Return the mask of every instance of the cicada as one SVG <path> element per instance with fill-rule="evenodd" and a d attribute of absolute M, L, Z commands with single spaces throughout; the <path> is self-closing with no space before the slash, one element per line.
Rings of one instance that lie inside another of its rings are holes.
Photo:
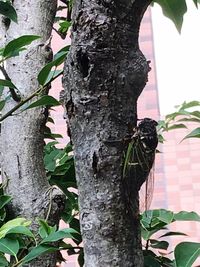
<path fill-rule="evenodd" d="M 144 183 L 146 183 L 144 189 L 140 192 L 145 191 L 144 196 L 145 194 L 145 209 L 147 209 L 152 197 L 154 180 L 153 172 L 153 168 L 155 159 L 156 148 L 158 144 L 158 139 L 156 127 L 158 123 L 154 120 L 149 118 L 145 118 L 140 120 L 139 124 L 134 128 L 132 136 L 128 145 L 125 157 L 123 171 L 123 175 L 124 179 L 128 179 L 127 185 L 127 189 L 129 201 L 131 204 L 132 191 L 139 191 Z"/>

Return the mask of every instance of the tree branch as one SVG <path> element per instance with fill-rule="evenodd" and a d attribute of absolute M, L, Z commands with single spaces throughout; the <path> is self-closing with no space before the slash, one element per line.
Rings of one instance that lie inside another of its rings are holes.
<path fill-rule="evenodd" d="M 17 110 L 26 103 L 38 94 L 43 91 L 46 90 L 46 89 L 50 83 L 56 79 L 58 77 L 64 73 L 62 72 L 57 75 L 48 83 L 43 87 L 39 87 L 35 92 L 25 99 L 23 100 L 9 111 L 4 115 L 0 118 L 0 123 L 8 117 L 10 116 Z"/>

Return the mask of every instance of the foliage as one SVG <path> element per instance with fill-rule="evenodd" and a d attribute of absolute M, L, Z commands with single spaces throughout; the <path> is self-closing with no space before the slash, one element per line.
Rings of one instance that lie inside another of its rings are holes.
<path fill-rule="evenodd" d="M 4 15 L 4 16 L 13 21 L 17 23 L 17 15 L 16 11 L 10 2 L 6 1 L 6 2 L 4 1 L 0 1 L 0 14 Z"/>
<path fill-rule="evenodd" d="M 47 174 L 49 181 L 52 186 L 58 186 L 63 192 L 66 195 L 65 208 L 61 216 L 61 217 L 65 223 L 69 224 L 69 226 L 77 232 L 72 239 L 76 246 L 71 248 L 67 247 L 69 255 L 78 254 L 78 261 L 81 267 L 84 263 L 83 256 L 83 249 L 80 245 L 82 242 L 82 238 L 80 232 L 80 225 L 79 220 L 77 216 L 79 212 L 78 207 L 78 198 L 76 181 L 75 176 L 74 158 L 73 157 L 71 144 L 69 144 L 63 148 L 59 148 L 55 146 L 59 144 L 56 140 L 48 143 L 45 147 L 44 154 L 44 161 Z"/>
<path fill-rule="evenodd" d="M 12 115 L 23 106 L 23 110 L 26 110 L 32 108 L 41 106 L 45 106 L 49 107 L 56 106 L 60 104 L 56 99 L 51 96 L 44 96 L 43 94 L 50 84 L 63 73 L 63 70 L 57 70 L 58 66 L 62 64 L 69 49 L 69 46 L 66 46 L 56 53 L 53 61 L 44 66 L 38 75 L 38 79 L 39 87 L 31 95 L 24 99 L 20 99 L 20 100 L 13 109 L 10 110 L 0 118 L 0 122 L 7 118 L 7 117 Z M 22 51 L 26 49 L 25 46 L 31 43 L 35 40 L 41 37 L 32 35 L 26 35 L 15 39 L 8 43 L 5 47 L 0 50 L 0 55 L 1 57 L 0 64 L 9 58 L 18 55 Z M 4 80 L 0 79 L 0 96 L 2 96 L 2 92 L 5 86 L 8 86 L 10 90 L 10 94 L 5 96 L 0 102 L 0 112 L 4 108 L 6 101 L 13 97 L 13 90 L 19 91 L 15 85 L 9 80 Z M 40 97 L 36 101 L 31 103 L 32 104 L 27 105 L 28 102 L 33 99 Z M 3 66 L 0 66 L 3 71 L 4 71 L 6 76 L 7 76 L 6 72 Z"/>
<path fill-rule="evenodd" d="M 160 5 L 162 9 L 164 15 L 170 19 L 172 21 L 179 32 L 180 34 L 182 26 L 184 15 L 187 11 L 187 5 L 186 0 L 153 0 L 153 3 L 156 3 Z M 198 9 L 198 5 L 200 2 L 199 0 L 193 0 L 194 4 Z"/>
<path fill-rule="evenodd" d="M 42 254 L 58 250 L 67 250 L 68 255 L 79 254 L 79 264 L 83 267 L 83 249 L 80 245 L 82 241 L 80 233 L 80 229 L 79 220 L 75 217 L 78 213 L 78 209 L 76 185 L 73 156 L 72 151 L 72 147 L 69 143 L 65 148 L 58 148 L 59 142 L 54 141 L 46 144 L 44 151 L 44 158 L 45 166 L 49 180 L 52 186 L 58 186 L 66 195 L 66 206 L 61 218 L 70 225 L 70 229 L 56 231 L 55 227 L 49 226 L 45 220 L 38 220 L 40 226 L 38 234 L 42 240 L 34 246 L 29 244 L 35 242 L 38 236 L 34 236 L 30 229 L 30 222 L 22 218 L 14 220 L 2 225 L 0 229 L 0 238 L 3 238 L 3 245 L 8 244 L 7 249 L 1 247 L 0 241 L 0 251 L 18 258 L 19 264 L 30 261 Z M 180 232 L 173 232 L 166 229 L 170 224 L 176 221 L 200 221 L 200 216 L 194 212 L 188 212 L 182 211 L 178 213 L 162 209 L 145 211 L 141 216 L 141 231 L 144 247 L 143 253 L 144 253 L 145 266 L 174 266 L 178 267 L 185 266 L 190 266 L 200 254 L 200 243 L 187 242 L 183 242 L 177 245 L 174 252 L 174 260 L 170 259 L 171 252 L 168 251 L 169 245 L 169 241 L 164 238 L 181 235 L 184 236 L 187 234 Z M 4 208 L 11 198 L 7 196 L 3 196 L 4 201 L 0 199 L 0 207 Z M 28 254 L 22 259 L 18 257 L 18 253 L 22 254 L 22 249 L 25 250 L 28 241 Z M 65 237 L 71 238 L 75 242 L 76 246 L 66 243 L 61 240 Z M 17 235 L 19 244 L 23 239 L 23 245 L 21 249 L 13 239 Z M 59 247 L 51 243 L 59 240 Z M 3 265 L 6 266 L 21 266 L 19 265 Z M 158 238 L 154 237 L 161 232 Z M 5 260 L 3 253 L 2 260 Z"/>
<path fill-rule="evenodd" d="M 149 267 L 154 266 L 175 266 L 173 267 L 191 266 L 200 254 L 200 243 L 188 242 L 182 242 L 177 245 L 174 250 L 174 259 L 172 259 L 172 253 L 169 249 L 169 237 L 180 236 L 187 236 L 186 233 L 180 232 L 173 232 L 167 229 L 171 223 L 181 221 L 191 221 L 200 222 L 200 216 L 194 212 L 181 211 L 177 213 L 167 210 L 159 209 L 157 210 L 152 210 L 146 211 L 140 216 L 141 228 L 141 233 L 143 240 L 144 249 L 143 250 L 145 265 Z M 58 144 L 57 140 L 49 143 L 45 147 L 45 153 L 44 160 L 48 176 L 51 184 L 56 185 L 66 194 L 66 207 L 62 215 L 63 220 L 79 233 L 80 233 L 79 219 L 75 217 L 78 213 L 78 205 L 77 201 L 78 197 L 76 189 L 77 187 L 75 177 L 73 156 L 72 151 L 72 147 L 69 143 L 65 148 L 57 148 Z M 79 235 L 77 239 L 73 239 L 79 249 L 77 253 L 74 249 L 68 250 L 68 254 L 79 254 L 80 267 L 81 265 L 80 259 L 83 259 L 83 250 L 80 246 L 81 241 L 81 235 Z"/>
<path fill-rule="evenodd" d="M 39 228 L 37 233 L 33 233 L 31 229 L 31 221 L 24 218 L 16 218 L 12 220 L 6 221 L 6 211 L 5 206 L 11 201 L 11 197 L 3 195 L 3 191 L 1 186 L 0 195 L 0 266 L 7 266 L 12 267 L 17 266 L 21 266 L 24 264 L 29 262 L 45 253 L 56 251 L 63 249 L 72 249 L 72 246 L 64 242 L 62 238 L 68 238 L 76 240 L 80 239 L 80 235 L 75 229 L 69 228 L 59 230 L 54 226 L 49 226 L 45 220 L 38 219 Z M 6 254 L 10 255 L 10 259 L 4 255 Z"/>
<path fill-rule="evenodd" d="M 196 124 L 199 126 L 200 122 L 200 102 L 195 100 L 196 101 L 185 102 L 180 105 L 176 106 L 176 111 L 172 113 L 167 115 L 164 120 L 158 122 L 158 132 L 160 133 L 159 138 L 161 142 L 164 142 L 163 133 L 164 132 L 176 129 L 188 128 L 188 123 L 192 123 L 192 127 Z M 164 211 L 164 221 L 163 218 L 163 210 L 158 211 L 154 211 L 150 215 L 151 211 L 146 211 L 149 217 L 148 219 L 150 224 L 148 225 L 149 229 L 142 229 L 142 233 L 143 238 L 147 240 L 147 244 L 151 244 L 150 238 L 152 234 L 164 229 L 169 224 L 175 221 L 200 221 L 200 216 L 193 212 L 179 212 L 178 214 L 174 214 L 170 211 Z M 157 256 L 154 252 L 154 256 L 152 256 L 152 250 L 150 253 L 154 260 L 159 262 L 161 260 L 162 264 L 167 264 L 162 266 L 174 266 L 178 267 L 185 266 L 191 267 L 194 262 L 200 255 L 200 243 L 188 242 L 182 242 L 175 247 L 174 254 L 175 258 L 173 262 L 169 263 L 163 262 L 168 258 L 164 257 L 164 261 L 163 260 L 163 256 Z M 200 127 L 197 127 L 184 137 L 183 137 L 182 141 L 189 138 L 200 138 Z M 169 244 L 165 241 L 161 241 L 156 240 L 157 244 L 160 242 L 161 246 L 165 246 L 165 250 L 167 249 Z M 172 235 L 184 235 L 184 233 L 178 233 L 170 233 L 170 237 Z M 166 234 L 160 237 L 169 236 L 169 234 Z M 159 213 L 162 211 L 162 214 Z M 147 220 L 144 221 L 147 222 Z"/>
<path fill-rule="evenodd" d="M 58 251 L 58 261 L 64 261 L 59 252 L 61 250 L 67 250 L 69 255 L 78 254 L 78 261 L 81 267 L 84 263 L 83 254 L 83 249 L 80 245 L 82 241 L 80 230 L 79 220 L 76 217 L 78 213 L 78 199 L 76 182 L 75 178 L 74 161 L 72 153 L 72 147 L 69 143 L 65 148 L 58 148 L 55 146 L 60 144 L 56 141 L 46 143 L 44 150 L 44 161 L 47 174 L 50 183 L 52 187 L 57 186 L 66 194 L 65 209 L 62 214 L 62 219 L 68 224 L 70 228 L 58 230 L 55 226 L 49 226 L 46 220 L 38 219 L 39 228 L 37 233 L 34 233 L 31 229 L 31 221 L 29 221 L 24 218 L 18 218 L 7 221 L 6 210 L 6 205 L 11 201 L 11 197 L 3 194 L 3 187 L 7 185 L 2 185 L 0 191 L 0 266 L 10 266 L 8 267 L 20 266 L 33 260 L 43 254 Z M 62 239 L 67 238 L 73 240 L 76 246 L 72 246 L 71 242 L 67 243 Z M 8 260 L 5 256 L 5 254 L 12 256 L 12 261 Z M 50 121 L 53 122 L 52 118 Z"/>
<path fill-rule="evenodd" d="M 200 102 L 198 101 L 191 101 L 189 102 L 185 102 L 178 106 L 175 107 L 178 109 L 174 112 L 166 116 L 165 120 L 163 120 L 159 121 L 158 131 L 160 133 L 176 129 L 187 128 L 187 124 L 190 123 L 194 124 L 196 123 L 200 125 Z M 186 139 L 191 138 L 200 138 L 200 127 L 196 127 L 187 135 L 182 140 Z M 160 141 L 163 142 L 164 138 L 160 135 Z"/>
<path fill-rule="evenodd" d="M 182 211 L 178 213 L 174 213 L 171 211 L 163 209 L 156 210 L 149 210 L 144 212 L 141 216 L 141 234 L 144 241 L 144 251 L 143 249 L 144 257 L 145 267 L 158 266 L 162 266 L 187 267 L 185 266 L 191 267 L 194 262 L 200 255 L 200 243 L 188 242 L 182 242 L 178 244 L 175 248 L 174 253 L 174 259 L 172 259 L 172 252 L 168 251 L 169 245 L 168 237 L 177 236 L 186 236 L 186 234 L 181 232 L 173 232 L 168 230 L 168 226 L 172 223 L 176 221 L 193 221 L 200 222 L 200 216 L 194 212 L 190 212 Z M 156 239 L 152 237 L 156 235 Z M 167 240 L 164 239 L 167 238 Z"/>
<path fill-rule="evenodd" d="M 62 219 L 69 224 L 70 228 L 59 230 L 54 226 L 49 226 L 45 220 L 38 219 L 39 229 L 36 234 L 31 231 L 31 222 L 23 218 L 16 218 L 7 222 L 5 205 L 10 202 L 11 198 L 3 194 L 2 188 L 0 198 L 0 266 L 20 266 L 31 261 L 42 254 L 62 250 L 67 250 L 69 255 L 74 254 L 79 254 L 78 260 L 81 267 L 84 263 L 83 256 L 83 249 L 80 245 L 82 241 L 80 233 L 80 227 L 78 217 L 78 198 L 77 187 L 75 178 L 74 163 L 72 148 L 70 144 L 63 148 L 58 148 L 58 141 L 53 141 L 45 145 L 44 152 L 44 161 L 47 174 L 50 184 L 58 187 L 66 194 L 65 209 L 62 214 Z M 200 221 L 199 215 L 193 212 L 180 212 L 176 214 L 171 211 L 161 209 L 159 210 L 153 210 L 144 212 L 141 216 L 141 226 L 142 234 L 145 244 L 144 252 L 145 266 L 174 266 L 178 267 L 185 266 L 190 266 L 200 254 L 200 243 L 184 242 L 177 245 L 174 252 L 174 260 L 171 260 L 167 251 L 170 243 L 162 238 L 177 235 L 185 235 L 184 233 L 167 231 L 166 227 L 175 221 Z M 69 49 L 69 45 L 60 50 L 54 57 L 53 61 L 44 66 L 38 74 L 38 78 L 39 88 L 36 88 L 35 92 L 26 99 L 22 99 L 13 110 L 7 113 L 0 121 L 11 115 L 22 106 L 26 109 L 42 106 L 50 107 L 59 105 L 58 101 L 52 97 L 43 95 L 44 91 L 50 83 L 63 73 L 62 69 L 57 69 L 64 61 Z M 187 126 L 182 122 L 200 122 L 200 111 L 188 111 L 192 107 L 199 107 L 199 101 L 193 101 L 188 103 L 184 103 L 179 107 L 178 111 L 167 116 L 165 121 L 160 121 L 159 126 L 160 131 L 166 131 L 179 128 L 184 128 Z M 186 0 L 155 0 L 153 1 L 161 6 L 164 14 L 172 20 L 180 33 L 184 15 L 187 10 Z M 27 45 L 41 37 L 28 34 L 15 39 L 10 42 L 4 47 L 0 49 L 0 65 L 7 59 L 18 55 L 21 51 L 25 50 Z M 55 17 L 59 27 L 56 32 L 64 39 L 71 24 L 71 12 L 72 0 L 68 1 L 61 1 L 65 4 L 58 7 L 58 10 L 68 9 L 67 14 L 67 19 L 60 16 Z M 9 1 L 0 1 L 0 12 L 10 20 L 17 22 L 17 15 L 15 10 Z M 0 80 L 0 96 L 5 86 L 9 87 L 16 91 L 16 87 L 9 79 Z M 46 127 L 45 137 L 52 139 L 60 137 L 58 134 L 52 134 L 50 128 Z M 197 128 L 184 138 L 200 137 L 200 128 Z M 6 96 L 0 103 L 0 110 L 2 110 L 6 102 L 11 96 Z M 73 240 L 76 246 L 63 242 L 63 238 L 69 238 Z M 5 257 L 5 253 L 11 255 L 13 260 L 12 263 Z M 151 237 L 161 231 L 161 236 L 157 239 Z M 37 96 L 37 100 L 27 105 L 26 104 Z M 198 7 L 199 0 L 193 0 L 194 4 Z M 160 250 L 165 251 L 164 255 Z"/>

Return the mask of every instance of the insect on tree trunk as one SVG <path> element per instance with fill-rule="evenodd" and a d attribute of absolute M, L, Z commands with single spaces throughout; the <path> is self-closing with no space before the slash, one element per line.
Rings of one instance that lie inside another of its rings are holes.
<path fill-rule="evenodd" d="M 132 180 L 124 181 L 123 170 L 124 154 L 127 148 L 127 137 L 130 137 L 137 122 L 137 100 L 147 81 L 149 66 L 138 45 L 138 37 L 141 20 L 146 9 L 150 2 L 146 0 L 117 0 L 113 1 L 99 0 L 92 1 L 86 0 L 75 0 L 72 18 L 72 43 L 68 57 L 65 64 L 64 84 L 65 90 L 65 104 L 69 119 L 69 125 L 72 135 L 72 140 L 74 147 L 76 174 L 79 192 L 80 216 L 81 227 L 83 236 L 86 267 L 143 266 L 143 259 L 141 245 L 139 225 L 138 191 L 137 186 L 131 185 L 132 191 L 132 208 L 129 207 L 125 188 Z"/>
<path fill-rule="evenodd" d="M 49 185 L 46 176 L 43 160 L 44 128 L 46 121 L 46 111 L 41 108 L 36 108 L 23 112 L 17 111 L 17 114 L 7 118 L 2 124 L 1 134 L 2 160 L 2 172 L 4 183 L 7 179 L 6 193 L 13 197 L 12 203 L 9 207 L 9 213 L 12 217 L 23 216 L 33 221 L 33 229 L 36 230 L 36 218 L 46 218 L 50 203 L 50 197 L 48 193 Z M 57 0 L 25 0 L 27 1 L 14 0 L 13 4 L 17 12 L 18 18 L 18 24 L 12 22 L 8 28 L 5 28 L 5 41 L 6 43 L 15 38 L 25 35 L 38 35 L 42 38 L 30 45 L 27 50 L 21 52 L 19 56 L 9 59 L 6 64 L 7 74 L 20 91 L 22 98 L 26 98 L 36 91 L 39 85 L 37 81 L 37 75 L 42 68 L 49 60 L 52 55 L 51 49 L 44 44 L 50 37 L 57 5 Z M 55 253 L 50 254 L 27 265 L 32 267 L 55 266 L 56 262 Z M 49 220 L 53 225 L 58 224 L 59 218 L 58 213 L 59 209 L 53 198 L 52 208 Z M 5 114 L 18 103 L 11 98 L 6 105 L 5 110 Z"/>

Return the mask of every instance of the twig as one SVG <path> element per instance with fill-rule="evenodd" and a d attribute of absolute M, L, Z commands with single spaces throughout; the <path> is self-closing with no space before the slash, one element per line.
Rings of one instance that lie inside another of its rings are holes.
<path fill-rule="evenodd" d="M 63 74 L 63 71 L 57 75 L 54 77 L 53 77 L 51 81 L 44 86 L 40 86 L 35 92 L 25 99 L 23 100 L 9 111 L 4 115 L 1 117 L 0 118 L 0 122 L 1 122 L 5 119 L 10 116 L 18 109 L 34 97 L 38 94 L 46 89 L 49 84 L 62 74 Z"/>
<path fill-rule="evenodd" d="M 13 108 L 0 118 L 0 122 L 2 121 L 13 114 L 14 112 L 26 103 L 34 97 L 39 93 L 45 89 L 47 87 L 42 87 L 41 89 L 41 87 L 37 90 L 31 95 L 24 100 L 22 101 Z"/>

